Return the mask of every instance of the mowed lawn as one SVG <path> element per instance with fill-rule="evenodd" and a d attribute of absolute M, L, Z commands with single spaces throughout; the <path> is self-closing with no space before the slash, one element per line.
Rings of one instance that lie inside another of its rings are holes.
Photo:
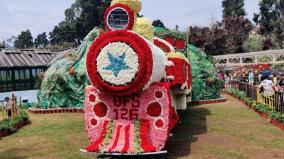
<path fill-rule="evenodd" d="M 222 104 L 206 105 L 191 108 L 182 114 L 182 119 L 174 131 L 172 136 L 169 141 L 167 146 L 168 154 L 161 156 L 148 156 L 139 158 L 168 158 L 172 159 L 181 158 L 204 159 L 239 159 L 243 158 L 256 159 L 269 159 L 273 158 L 278 159 L 284 158 L 284 132 L 272 125 L 252 111 L 243 106 L 240 102 L 226 95 L 228 102 Z M 88 145 L 88 139 L 84 127 L 84 119 L 83 114 L 65 114 L 37 115 L 29 114 L 32 124 L 21 129 L 16 133 L 10 136 L 0 139 L 0 159 L 11 159 L 16 158 L 23 159 L 27 158 L 58 159 L 71 158 L 69 159 L 92 158 L 96 158 L 96 155 L 88 155 L 80 152 L 79 149 Z"/>

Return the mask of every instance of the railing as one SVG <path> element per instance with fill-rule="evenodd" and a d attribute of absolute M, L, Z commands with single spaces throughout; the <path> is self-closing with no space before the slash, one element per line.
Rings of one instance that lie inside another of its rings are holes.
<path fill-rule="evenodd" d="M 257 86 L 248 84 L 247 83 L 243 83 L 238 81 L 231 81 L 230 83 L 226 85 L 226 88 L 232 88 L 240 90 L 246 93 L 247 97 L 248 97 L 256 101 L 257 99 Z"/>
<path fill-rule="evenodd" d="M 275 91 L 274 95 L 270 96 L 265 96 L 262 94 L 258 92 L 260 92 L 257 86 L 255 85 L 250 85 L 250 84 L 237 81 L 232 81 L 228 84 L 226 84 L 226 88 L 232 88 L 237 89 L 246 93 L 247 97 L 248 97 L 254 100 L 258 103 L 264 103 L 267 105 L 272 109 L 283 114 L 284 114 L 284 92 Z"/>
<path fill-rule="evenodd" d="M 275 107 L 274 108 L 276 111 L 281 113 L 284 114 L 284 92 L 276 92 L 275 95 Z"/>
<path fill-rule="evenodd" d="M 248 76 L 243 76 L 238 78 L 240 82 L 247 83 L 248 83 L 249 79 L 248 81 Z M 254 78 L 254 84 L 259 84 L 261 82 L 257 76 L 252 77 Z"/>

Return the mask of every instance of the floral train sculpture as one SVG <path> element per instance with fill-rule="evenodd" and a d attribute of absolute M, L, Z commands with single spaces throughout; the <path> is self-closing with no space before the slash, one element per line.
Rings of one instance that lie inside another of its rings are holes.
<path fill-rule="evenodd" d="M 186 109 L 187 97 L 191 91 L 191 74 L 189 61 L 183 54 L 175 51 L 177 48 L 167 41 L 156 37 L 154 37 L 153 28 L 149 20 L 142 18 L 136 16 L 141 9 L 141 4 L 140 0 L 113 0 L 111 6 L 106 10 L 105 17 L 106 32 L 99 35 L 93 42 L 90 47 L 86 56 L 86 68 L 88 77 L 91 84 L 85 88 L 85 101 L 84 105 L 85 113 L 85 122 L 86 128 L 90 141 L 90 145 L 86 147 L 86 152 L 107 153 L 136 154 L 152 152 L 158 152 L 163 150 L 170 133 L 179 119 L 176 109 Z M 180 40 L 178 43 L 178 50 L 183 48 L 186 49 L 186 41 Z"/>

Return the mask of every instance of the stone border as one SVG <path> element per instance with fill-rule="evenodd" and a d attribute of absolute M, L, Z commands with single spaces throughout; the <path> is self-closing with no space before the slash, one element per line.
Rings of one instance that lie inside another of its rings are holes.
<path fill-rule="evenodd" d="M 29 109 L 29 113 L 34 114 L 48 114 L 63 113 L 84 113 L 84 110 L 82 109 L 76 109 L 65 108 L 61 109 Z"/>
<path fill-rule="evenodd" d="M 206 100 L 193 101 L 189 104 L 192 105 L 203 105 L 210 104 L 223 103 L 227 101 L 227 99 L 223 98 L 220 99 Z"/>
<path fill-rule="evenodd" d="M 4 131 L 0 131 L 0 138 L 3 137 L 9 136 L 10 135 L 14 133 L 21 128 L 30 124 L 31 124 L 31 121 L 29 120 L 25 121 L 22 121 L 16 124 L 15 127 L 16 128 L 15 132 L 11 133 L 13 132 Z"/>

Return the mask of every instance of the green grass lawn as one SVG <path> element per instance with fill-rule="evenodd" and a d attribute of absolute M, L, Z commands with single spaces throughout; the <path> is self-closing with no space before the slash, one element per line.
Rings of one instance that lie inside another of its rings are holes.
<path fill-rule="evenodd" d="M 211 105 L 207 105 L 191 108 L 187 111 L 182 113 L 182 120 L 175 129 L 173 135 L 170 139 L 167 146 L 168 154 L 163 156 L 151 156 L 151 158 L 167 158 L 174 159 L 178 158 L 209 159 L 237 159 L 246 158 L 259 159 L 284 158 L 284 132 L 272 125 L 267 123 L 266 120 L 260 117 L 252 111 L 241 105 L 241 103 L 232 98 L 225 96 L 230 99 L 227 103 Z M 37 115 L 29 114 L 32 124 L 21 129 L 14 134 L 10 136 L 0 139 L 0 159 L 11 159 L 16 158 L 23 159 L 27 158 L 58 159 L 71 158 L 69 159 L 97 158 L 93 155 L 88 155 L 80 152 L 79 149 L 88 145 L 88 139 L 85 131 L 83 114 L 67 114 Z"/>
<path fill-rule="evenodd" d="M 21 129 L 16 133 L 10 136 L 0 139 L 0 159 L 8 158 L 6 159 L 15 158 L 85 158 L 88 157 L 78 151 L 79 149 L 88 145 L 88 140 L 83 124 L 83 114 L 64 114 L 42 115 L 37 115 L 29 114 L 32 124 Z"/>

